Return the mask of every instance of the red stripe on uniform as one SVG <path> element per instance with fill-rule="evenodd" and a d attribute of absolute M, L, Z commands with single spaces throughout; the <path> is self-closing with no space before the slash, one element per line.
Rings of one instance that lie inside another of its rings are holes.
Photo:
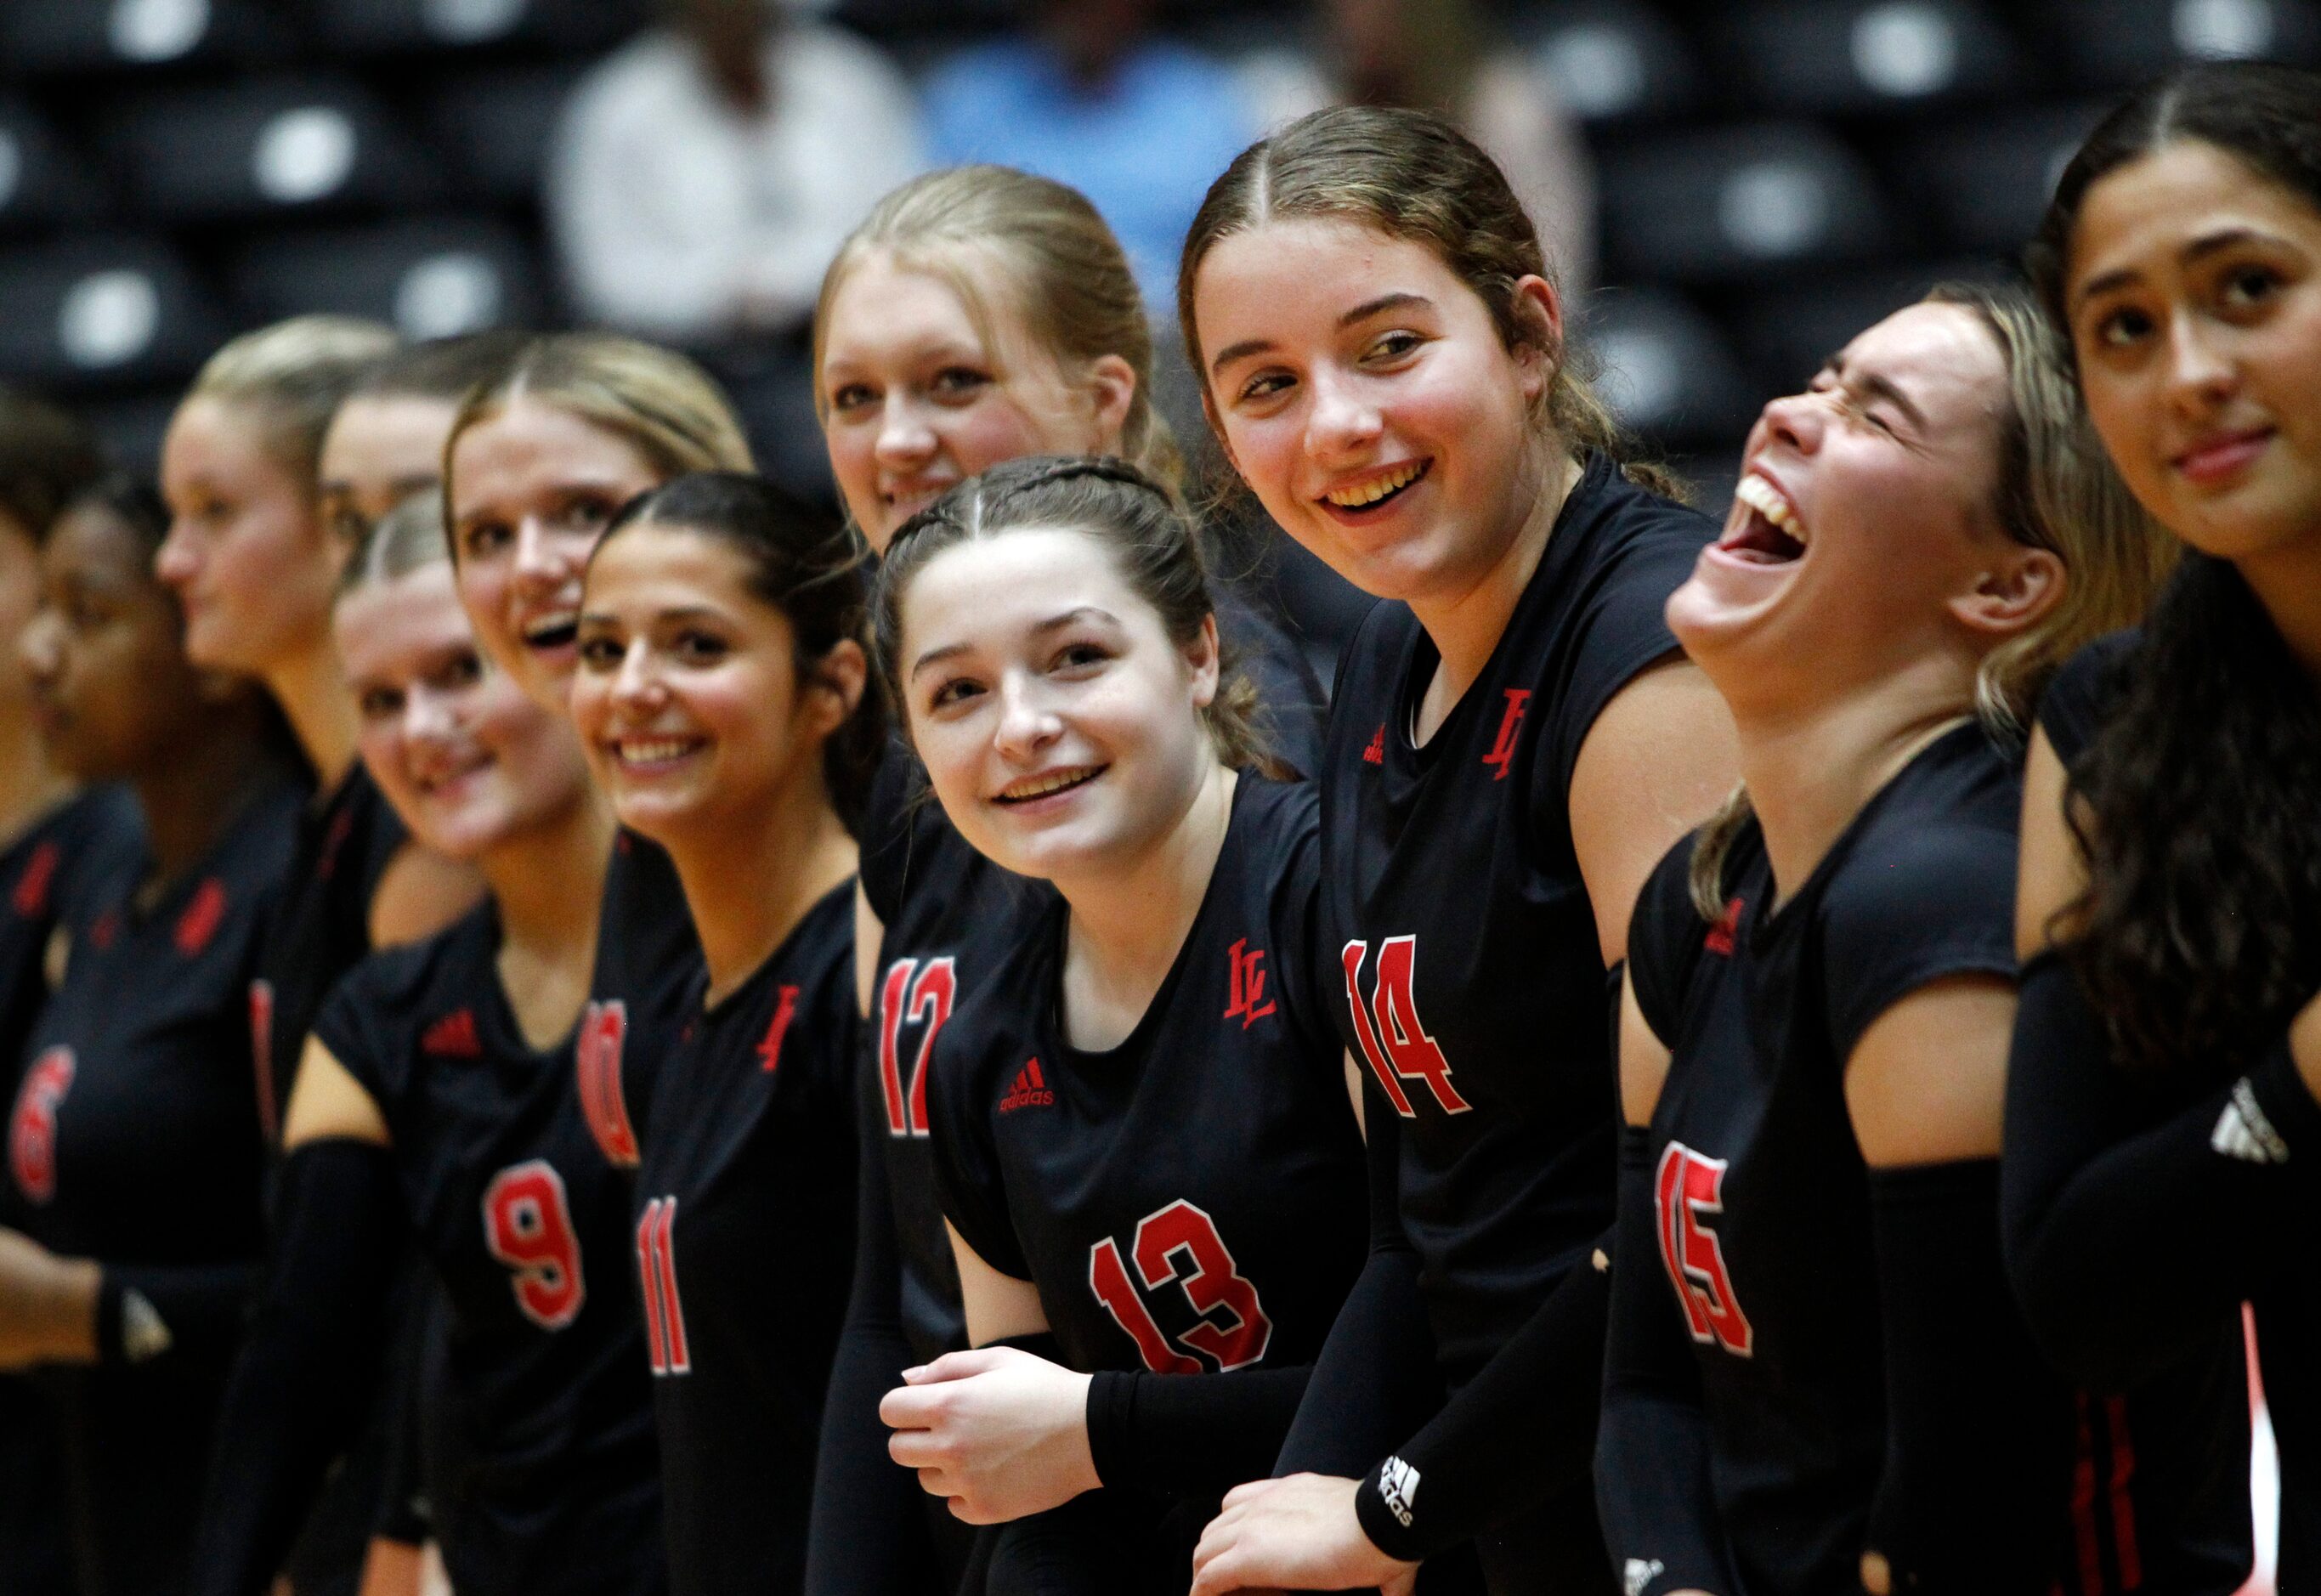
<path fill-rule="evenodd" d="M 2077 1438 L 2071 1503 L 2071 1516 L 2080 1571 L 2081 1596 L 2100 1596 L 2105 1589 L 2098 1531 L 2093 1510 L 2096 1492 L 2096 1469 L 2093 1453 L 2094 1439 L 2086 1394 L 2076 1393 Z"/>
<path fill-rule="evenodd" d="M 2106 1400 L 2112 1459 L 2109 1485 L 2115 1545 L 2123 1591 L 2134 1591 L 2142 1585 L 2140 1555 L 2131 1487 L 2134 1471 L 2134 1454 L 2130 1436 L 2125 1398 L 2114 1395 Z"/>

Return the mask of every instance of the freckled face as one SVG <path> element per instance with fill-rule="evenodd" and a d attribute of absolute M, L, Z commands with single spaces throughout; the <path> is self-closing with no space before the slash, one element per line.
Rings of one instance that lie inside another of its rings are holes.
<path fill-rule="evenodd" d="M 482 648 L 538 703 L 563 713 L 578 655 L 575 639 L 584 573 L 589 554 L 615 513 L 632 497 L 660 484 L 660 474 L 637 448 L 613 432 L 552 405 L 519 398 L 498 414 L 465 430 L 452 447 L 450 506 L 460 589 Z"/>
<path fill-rule="evenodd" d="M 1349 222 L 1304 219 L 1266 223 L 1216 243 L 1198 268 L 1195 295 L 1202 369 L 1212 419 L 1236 468 L 1278 525 L 1365 592 L 1415 603 L 1456 601 L 1501 562 L 1521 533 L 1543 487 L 1530 408 L 1552 374 L 1544 356 L 1505 344 L 1485 304 L 1427 247 Z M 1541 283 L 1534 293 L 1544 314 L 1555 315 L 1553 295 Z"/>
<path fill-rule="evenodd" d="M 2213 145 L 2189 140 L 2168 145 L 2106 175 L 2088 190 L 2071 240 L 2065 287 L 2072 339 L 2089 415 L 2124 479 L 2154 517 L 2202 552 L 2230 560 L 2252 558 L 2321 535 L 2321 210 Z"/>
<path fill-rule="evenodd" d="M 1115 453 L 1121 439 L 1012 319 L 1012 303 L 1004 294 L 983 292 L 1001 347 L 991 349 L 957 290 L 942 277 L 898 266 L 884 252 L 873 252 L 850 271 L 833 299 L 824 331 L 819 397 L 833 471 L 850 514 L 875 549 L 882 552 L 898 527 L 951 485 L 1009 460 L 1032 453 Z"/>

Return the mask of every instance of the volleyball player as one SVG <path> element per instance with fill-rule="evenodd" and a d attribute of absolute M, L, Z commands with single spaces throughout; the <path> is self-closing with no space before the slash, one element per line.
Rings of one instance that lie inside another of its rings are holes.
<path fill-rule="evenodd" d="M 1166 421 L 1152 406 L 1152 339 L 1136 283 L 1115 238 L 1087 199 L 1063 185 L 1000 167 L 977 166 L 929 174 L 887 195 L 843 246 L 826 274 L 815 319 L 816 406 L 845 508 L 874 549 L 882 552 L 907 517 L 965 479 L 1018 455 L 1096 453 L 1128 459 L 1172 491 L 1181 491 L 1182 461 Z M 958 837 L 937 805 L 922 802 L 924 775 L 899 736 L 883 756 L 865 822 L 857 952 L 869 1052 L 861 1083 L 863 1186 L 852 1295 L 825 1422 L 809 1587 L 820 1596 L 916 1590 L 937 1578 L 957 1584 L 967 1539 L 889 1460 L 878 1404 L 903 1371 L 967 1345 L 951 1255 L 935 1197 L 927 1145 L 926 1094 L 946 1020 L 983 980 L 981 923 L 1022 889 Z M 1220 583 L 1219 622 L 1226 645 L 1257 683 L 1266 727 L 1292 766 L 1310 771 L 1319 744 L 1318 689 L 1296 646 L 1260 604 Z M 1077 1433 L 1079 1418 L 1059 1412 L 1058 1425 Z"/>
<path fill-rule="evenodd" d="M 1314 114 L 1247 150 L 1211 188 L 1188 237 L 1179 292 L 1187 342 L 1225 452 L 1275 522 L 1357 586 L 1380 597 L 1341 661 L 1323 768 L 1322 946 L 1341 962 L 1333 1017 L 1370 1081 L 1366 1126 L 1382 1190 L 1370 1262 L 1321 1360 L 1277 1480 L 1238 1490 L 1202 1542 L 1196 1591 L 1404 1584 L 1415 1564 L 1473 1536 L 1494 1591 L 1597 1590 L 1610 1579 L 1587 1479 L 1604 1344 L 1605 1281 L 1589 1259 L 1611 1217 L 1616 1143 L 1606 969 L 1623 958 L 1629 909 L 1650 868 L 1720 797 L 1733 773 L 1730 719 L 1697 670 L 1679 661 L 1661 611 L 1713 530 L 1618 459 L 1617 432 L 1571 369 L 1560 303 L 1533 226 L 1489 158 L 1434 116 L 1344 107 Z M 1415 1435 L 1385 1386 L 1432 1356 L 1453 1395 Z"/>
<path fill-rule="evenodd" d="M 41 738 L 30 678 L 14 647 L 0 655 L 0 1085 L 12 1104 L 20 1078 L 24 1040 L 51 990 L 50 948 L 60 928 L 86 921 L 79 907 L 123 850 L 138 848 L 135 803 L 128 791 L 104 784 L 77 793 L 69 778 L 51 763 Z M 102 474 L 97 443 L 77 418 L 27 394 L 0 389 L 0 639 L 19 638 L 40 600 L 40 543 L 62 505 Z M 32 1380 L 0 1374 L 0 1567 L 26 1596 L 62 1596 L 71 1585 L 54 1417 Z M 0 1181 L 0 1226 L 22 1227 L 10 1182 Z"/>
<path fill-rule="evenodd" d="M 797 1589 L 803 1572 L 818 1424 L 852 1261 L 855 1145 L 851 1122 L 859 1026 L 852 971 L 854 843 L 841 812 L 857 810 L 883 734 L 867 681 L 865 558 L 858 537 L 758 477 L 714 471 L 685 476 L 633 501 L 606 533 L 587 565 L 572 709 L 595 775 L 624 824 L 665 847 L 680 878 L 705 957 L 677 1048 L 660 1068 L 636 1170 L 636 1251 L 659 1424 L 672 1590 L 681 1596 Z"/>
<path fill-rule="evenodd" d="M 2006 1108 L 2005 1198 L 2008 1263 L 2040 1344 L 2089 1382 L 2114 1390 L 2229 1347 L 2247 1300 L 2280 1460 L 2280 1588 L 2299 1590 L 2321 1567 L 2321 1474 L 2315 1464 L 2314 1353 L 2321 1308 L 2294 1239 L 2313 1202 L 2300 1172 L 2321 1146 L 2320 841 L 2312 801 L 2321 780 L 2321 77 L 2247 64 L 2192 69 L 2136 95 L 2098 128 L 2064 171 L 2031 257 L 2048 309 L 2070 340 L 2089 414 L 2117 470 L 2149 512 L 2189 544 L 2181 568 L 2141 634 L 2094 645 L 2063 670 L 2043 707 L 2026 781 L 2016 944 L 2026 962 Z M 2237 1404 L 2235 1382 L 2218 1381 L 2217 1402 Z"/>
<path fill-rule="evenodd" d="M 316 469 L 316 497 L 323 523 L 348 552 L 359 546 L 370 525 L 415 491 L 440 487 L 444 445 L 460 405 L 469 392 L 497 374 L 531 337 L 514 330 L 497 330 L 414 343 L 385 354 L 363 369 L 337 406 L 322 440 Z"/>
<path fill-rule="evenodd" d="M 321 485 L 325 443 L 337 434 L 336 499 L 381 450 L 364 434 L 384 433 L 388 451 L 413 456 L 406 417 L 371 407 L 333 425 L 342 401 L 380 360 L 401 353 L 387 328 L 346 317 L 295 317 L 230 342 L 209 360 L 179 406 L 163 442 L 162 480 L 174 516 L 158 566 L 187 610 L 187 650 L 196 662 L 257 676 L 287 714 L 316 778 L 315 801 L 301 818 L 287 888 L 270 917 L 250 996 L 260 1099 L 274 1140 L 308 1030 L 332 983 L 372 948 L 414 940 L 440 929 L 474 902 L 479 889 L 471 872 L 414 845 L 355 755 L 356 718 L 329 635 L 330 591 L 351 544 L 334 530 Z M 351 1596 L 360 1576 L 384 1466 L 386 1415 L 375 1413 L 287 1567 L 301 1596 Z"/>
<path fill-rule="evenodd" d="M 1997 1242 L 2000 1120 L 2016 975 L 2012 933 L 2021 723 L 2043 678 L 2080 644 L 2143 614 L 2169 551 L 2082 428 L 2061 345 L 2025 292 L 1952 287 L 1850 341 L 1802 393 L 1768 405 L 1752 434 L 1726 530 L 1668 606 L 1672 627 L 1734 712 L 1746 785 L 1716 819 L 1671 851 L 1647 883 L 1632 923 L 1621 1073 L 1627 1123 L 1597 1490 L 1615 1559 L 1633 1591 L 2028 1591 L 2112 1588 L 2082 1570 L 2090 1555 L 2169 1591 L 2234 1591 L 2239 1571 L 2185 1561 L 2172 1503 L 2115 1475 L 2109 1500 L 2133 1503 L 2133 1519 L 2072 1501 L 2073 1397 L 2035 1353 L 2007 1284 Z"/>
<path fill-rule="evenodd" d="M 1223 1490 L 1269 1468 L 1362 1254 L 1361 1146 L 1338 1048 L 1306 974 L 1319 849 L 1314 793 L 1260 773 L 1270 762 L 1247 719 L 1252 689 L 1223 668 L 1196 533 L 1163 488 L 1117 461 L 1032 458 L 992 468 L 904 525 L 881 572 L 879 652 L 936 794 L 961 837 L 1000 866 L 1053 886 L 986 928 L 996 954 L 977 992 L 951 1016 L 944 1059 L 927 1089 L 938 1184 L 954 1239 L 970 1342 L 988 1350 L 943 1358 L 885 1400 L 894 1455 L 963 1519 L 1011 1520 L 993 1543 L 990 1588 L 1180 1589 L 1193 1540 Z M 1066 1445 L 1027 1446 L 1060 1408 L 1074 1418 Z"/>
<path fill-rule="evenodd" d="M 263 1135 L 251 1072 L 246 989 L 269 902 L 281 888 L 305 783 L 296 751 L 261 691 L 187 661 L 180 609 L 152 572 L 168 512 L 143 484 L 111 478 L 75 499 L 53 524 L 41 553 L 41 605 L 22 639 L 52 760 L 81 781 L 122 780 L 137 796 L 144 845 L 128 871 L 114 873 L 31 1039 L 9 1125 L 10 1185 L 25 1230 L 0 1232 L 0 1363 L 38 1366 L 59 1414 L 77 1589 L 86 1596 L 187 1591 L 201 1470 L 260 1255 Z"/>
<path fill-rule="evenodd" d="M 690 470 L 751 470 L 751 451 L 724 394 L 693 361 L 665 349 L 617 335 L 575 333 L 537 336 L 460 405 L 447 447 L 445 495 L 462 596 L 484 652 L 542 707 L 569 715 L 583 572 L 591 552 L 615 514 L 635 496 Z M 654 1075 L 689 1017 L 702 956 L 677 873 L 660 845 L 624 829 L 615 834 L 578 1054 L 583 1105 L 601 1149 L 617 1167 L 633 1169 L 639 1154 L 639 1120 L 651 1102 Z"/>
<path fill-rule="evenodd" d="M 433 939 L 373 955 L 341 981 L 315 1023 L 286 1123 L 282 1223 L 266 1295 L 232 1391 L 205 1508 L 199 1590 L 243 1596 L 262 1591 L 321 1470 L 366 1397 L 348 1372 L 369 1364 L 406 1227 L 433 1263 L 452 1304 L 451 1374 L 467 1456 L 462 1478 L 432 1483 L 434 1529 L 451 1579 L 461 1592 L 653 1592 L 666 1585 L 644 1345 L 625 1275 L 631 1244 L 626 1184 L 596 1151 L 575 1086 L 574 1053 L 614 820 L 590 785 L 570 725 L 485 661 L 460 603 L 433 495 L 422 495 L 380 524 L 337 603 L 336 636 L 363 714 L 362 756 L 415 835 L 450 857 L 472 860 L 491 889 L 487 900 Z"/>

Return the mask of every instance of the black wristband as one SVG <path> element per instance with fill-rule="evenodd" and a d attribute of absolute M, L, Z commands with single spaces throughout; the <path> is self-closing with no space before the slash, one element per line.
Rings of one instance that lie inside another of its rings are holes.
<path fill-rule="evenodd" d="M 1092 1463 L 1099 1482 L 1109 1486 L 1124 1479 L 1132 1467 L 1125 1452 L 1129 1436 L 1133 1433 L 1138 1382 L 1133 1374 L 1118 1371 L 1098 1371 L 1094 1373 L 1088 1391 L 1085 1423 Z"/>
<path fill-rule="evenodd" d="M 1415 1523 L 1415 1503 L 1421 1479 L 1419 1472 L 1396 1455 L 1389 1455 L 1369 1472 L 1360 1482 L 1356 1494 L 1357 1518 L 1365 1535 L 1381 1553 L 1398 1561 L 1417 1563 L 1427 1554 Z"/>

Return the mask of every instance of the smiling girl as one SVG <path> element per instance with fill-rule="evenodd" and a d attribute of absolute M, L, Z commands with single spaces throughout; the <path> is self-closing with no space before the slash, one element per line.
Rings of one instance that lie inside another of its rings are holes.
<path fill-rule="evenodd" d="M 938 1183 L 958 1262 L 971 1351 L 914 1370 L 883 1404 L 895 1456 L 968 1522 L 1008 1522 L 991 1550 L 991 1588 L 1028 1589 L 1027 1579 L 1174 1591 L 1217 1493 L 1269 1466 L 1361 1255 L 1361 1153 L 1336 1046 L 1308 980 L 1318 843 L 1313 790 L 1276 781 L 1224 679 L 1196 535 L 1163 488 L 1117 461 L 1031 459 L 993 468 L 906 524 L 880 573 L 879 652 L 942 808 L 967 844 L 1004 869 L 1049 884 L 985 925 L 997 952 L 983 989 L 951 1014 L 944 1062 L 927 1089 Z"/>
<path fill-rule="evenodd" d="M 2045 677 L 2082 642 L 2141 615 L 2166 564 L 2166 543 L 2108 469 L 2077 413 L 2060 343 L 2020 290 L 1944 288 L 1859 334 L 1799 394 L 1768 405 L 1751 438 L 1726 532 L 1668 603 L 1670 625 L 1734 713 L 1746 786 L 1718 818 L 1672 850 L 1647 882 L 1632 924 L 1620 1072 L 1626 1116 L 1611 1345 L 1597 1480 L 1612 1552 L 1634 1591 L 2049 1591 L 2096 1567 L 2134 1568 L 2158 1590 L 2231 1591 L 2240 1573 L 2184 1535 L 2173 1445 L 2141 1472 L 2109 1470 L 2111 1511 L 2071 1500 L 2071 1470 L 2095 1471 L 2068 1389 L 2038 1358 L 2008 1290 L 1996 1245 L 2000 1115 L 2016 991 L 2012 933 L 2021 721 Z"/>
<path fill-rule="evenodd" d="M 362 718 L 362 758 L 415 834 L 450 857 L 473 862 L 491 889 L 486 902 L 435 938 L 372 956 L 341 981 L 316 1022 L 286 1122 L 280 1229 L 267 1294 L 235 1380 L 212 1473 L 197 1590 L 229 1596 L 263 1591 L 285 1539 L 375 1381 L 383 1309 L 407 1230 L 441 1275 L 451 1314 L 451 1377 L 466 1467 L 457 1479 L 428 1482 L 446 1568 L 462 1592 L 574 1591 L 636 1596 L 665 1588 L 643 1340 L 623 1275 L 630 1245 L 626 1185 L 595 1149 L 575 1085 L 574 1055 L 614 820 L 592 789 L 571 727 L 485 660 L 460 603 L 432 495 L 414 499 L 383 523 L 358 558 L 336 609 L 336 632 Z"/>
<path fill-rule="evenodd" d="M 2142 632 L 2097 644 L 2066 667 L 2043 704 L 2027 778 L 2016 942 L 2026 962 L 2006 1113 L 2007 1239 L 2014 1281 L 2042 1345 L 2091 1383 L 2123 1385 L 2234 1338 L 2242 1302 L 2249 1301 L 2281 1465 L 2280 1586 L 2297 1590 L 2321 1568 L 2321 1480 L 2311 1372 L 2321 1300 L 2283 1237 L 2313 1208 L 2301 1170 L 2321 1145 L 2321 840 L 2312 804 L 2321 781 L 2321 77 L 2282 68 L 2244 66 L 2193 69 L 2138 94 L 2097 129 L 2063 174 L 2032 256 L 2047 309 L 2069 337 L 2087 410 L 2116 466 L 2148 511 L 2189 545 L 2180 570 Z"/>
<path fill-rule="evenodd" d="M 660 1070 L 635 1177 L 636 1246 L 659 1421 L 672 1588 L 680 1596 L 796 1589 L 803 1570 L 819 1418 L 852 1262 L 855 1144 L 850 1122 L 860 1029 L 852 966 L 854 845 L 841 808 L 855 808 L 884 732 L 867 689 L 865 549 L 841 524 L 753 476 L 711 471 L 681 477 L 636 501 L 609 528 L 587 568 L 572 709 L 592 765 L 622 822 L 666 849 L 682 883 L 705 958 L 678 1042 Z"/>
<path fill-rule="evenodd" d="M 1152 336 L 1127 258 L 1095 208 L 1071 187 L 1002 167 L 975 166 L 929 174 L 887 195 L 841 250 L 826 276 L 815 321 L 816 401 L 834 476 L 854 524 L 880 553 L 911 515 L 971 475 L 1026 454 L 1098 454 L 1128 460 L 1179 497 L 1181 462 L 1173 434 L 1151 402 Z M 955 1586 L 967 1541 L 888 1459 L 877 1405 L 904 1369 L 966 1346 L 957 1281 L 933 1188 L 924 1084 L 939 1066 L 947 1017 L 980 989 L 990 947 L 979 928 L 1022 889 L 957 835 L 939 806 L 923 802 L 925 776 L 899 736 L 882 757 L 866 816 L 857 948 L 862 1002 L 873 1033 L 861 1086 L 864 1176 L 854 1289 L 829 1403 L 810 1586 L 820 1596 L 916 1589 L 936 1576 Z M 1291 766 L 1309 771 L 1319 752 L 1319 689 L 1295 643 L 1259 604 L 1220 586 L 1218 616 L 1224 644 L 1245 665 L 1251 702 Z"/>
<path fill-rule="evenodd" d="M 1629 907 L 1652 863 L 1724 794 L 1734 776 L 1730 717 L 1669 633 L 1661 612 L 1714 529 L 1652 488 L 1661 477 L 1619 462 L 1617 433 L 1573 371 L 1543 248 L 1500 171 L 1450 125 L 1423 114 L 1343 108 L 1315 114 L 1243 153 L 1212 188 L 1186 245 L 1179 305 L 1210 416 L 1233 467 L 1279 526 L 1359 587 L 1380 597 L 1342 661 L 1323 766 L 1322 944 L 1342 962 L 1333 1015 L 1351 1058 L 1370 1076 L 1366 1119 L 1381 1202 L 1370 1263 L 1315 1376 L 1278 1480 L 1237 1492 L 1202 1545 L 1198 1591 L 1400 1584 L 1417 1562 L 1475 1535 L 1495 1591 L 1597 1590 L 1609 1580 L 1586 1479 L 1600 1369 L 1606 1288 L 1589 1256 L 1612 1218 L 1616 1135 L 1606 971 L 1625 956 Z M 1435 1418 L 1400 1409 L 1387 1384 L 1434 1367 L 1454 1395 Z"/>

